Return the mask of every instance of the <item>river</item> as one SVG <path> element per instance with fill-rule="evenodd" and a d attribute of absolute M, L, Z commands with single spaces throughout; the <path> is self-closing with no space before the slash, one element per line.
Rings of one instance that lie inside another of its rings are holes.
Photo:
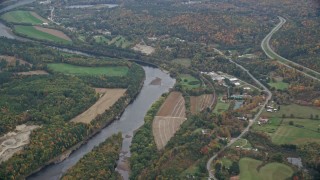
<path fill-rule="evenodd" d="M 149 67 L 143 66 L 146 73 L 146 79 L 140 93 L 132 104 L 129 105 L 124 112 L 119 120 L 115 121 L 110 125 L 105 128 L 98 134 L 88 141 L 88 143 L 82 146 L 77 150 L 72 153 L 67 159 L 60 163 L 48 166 L 37 173 L 33 175 L 28 178 L 30 180 L 54 180 L 59 179 L 62 174 L 69 168 L 78 162 L 79 159 L 92 150 L 94 146 L 96 146 L 112 135 L 118 132 L 122 132 L 124 139 L 120 156 L 119 165 L 123 166 L 124 161 L 130 156 L 130 147 L 134 131 L 142 125 L 144 121 L 144 117 L 146 113 L 152 104 L 154 102 L 164 93 L 168 91 L 175 84 L 175 80 L 171 78 L 168 74 L 156 68 Z M 124 179 L 128 179 L 128 172 L 122 168 L 117 168 L 117 171 L 122 175 Z M 161 78 L 161 85 L 151 85 L 150 82 L 157 78 Z"/>
<path fill-rule="evenodd" d="M 143 87 L 142 87 L 141 91 L 137 97 L 125 110 L 120 119 L 115 121 L 110 125 L 101 130 L 102 131 L 93 137 L 85 144 L 75 151 L 65 160 L 60 163 L 47 166 L 38 172 L 27 178 L 30 180 L 55 180 L 60 178 L 66 170 L 76 164 L 81 158 L 95 147 L 112 135 L 119 132 L 122 132 L 124 139 L 120 156 L 116 170 L 120 173 L 125 180 L 129 179 L 129 174 L 128 169 L 122 167 L 127 166 L 126 162 L 130 155 L 130 147 L 134 131 L 138 129 L 144 122 L 144 117 L 146 113 L 151 106 L 163 93 L 168 92 L 171 87 L 173 87 L 175 80 L 170 77 L 169 74 L 164 72 L 159 69 L 146 66 L 143 66 L 146 76 Z M 0 35 L 9 38 L 23 40 L 12 34 L 9 28 L 0 23 Z M 35 0 L 22 0 L 15 4 L 0 10 L 0 13 L 17 7 L 23 5 L 33 2 Z M 150 82 L 157 78 L 161 78 L 161 85 L 151 85 Z M 82 52 L 70 51 L 78 54 Z"/>

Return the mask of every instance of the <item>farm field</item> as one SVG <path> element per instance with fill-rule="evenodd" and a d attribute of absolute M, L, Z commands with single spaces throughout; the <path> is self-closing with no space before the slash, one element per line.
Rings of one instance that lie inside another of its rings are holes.
<path fill-rule="evenodd" d="M 187 67 L 190 67 L 191 65 L 191 59 L 187 58 L 177 58 L 179 59 L 175 59 L 171 61 L 173 62 L 180 65 Z"/>
<path fill-rule="evenodd" d="M 270 163 L 260 168 L 259 173 L 257 170 L 258 166 L 262 164 L 262 161 L 257 160 L 249 158 L 243 158 L 239 161 L 240 171 L 240 180 L 257 180 L 255 179 L 264 180 L 273 180 L 275 179 L 280 180 L 284 180 L 291 177 L 293 173 L 293 170 L 288 166 L 284 164 L 278 163 Z"/>
<path fill-rule="evenodd" d="M 170 139 L 174 136 L 175 132 L 179 129 L 181 124 L 186 120 L 185 106 L 185 102 L 183 97 L 181 93 L 177 92 L 171 92 L 163 104 L 155 117 L 153 121 L 152 127 L 153 133 L 157 147 L 159 150 L 165 147 L 165 146 Z"/>
<path fill-rule="evenodd" d="M 309 119 L 311 114 L 315 117 L 317 115 L 319 115 L 320 117 L 320 109 L 315 107 L 303 106 L 295 104 L 290 104 L 292 105 L 284 105 L 280 106 L 280 110 L 277 112 L 268 113 L 270 112 L 265 112 L 261 115 L 263 116 L 270 117 L 268 118 L 275 117 L 282 118 L 283 113 L 285 115 L 287 116 L 285 117 L 290 117 L 292 113 L 294 119 L 295 118 L 302 118 Z"/>
<path fill-rule="evenodd" d="M 181 84 L 184 88 L 188 89 L 191 89 L 200 87 L 201 83 L 198 79 L 188 74 L 183 74 L 179 76 L 181 79 L 182 80 L 178 83 Z"/>
<path fill-rule="evenodd" d="M 71 43 L 71 42 L 70 38 L 66 36 L 63 32 L 57 30 L 39 27 L 37 26 L 29 26 L 17 25 L 15 26 L 14 27 L 14 31 L 18 33 L 26 36 L 32 38 L 42 40 L 51 41 L 59 43 L 66 43 L 64 44 Z"/>
<path fill-rule="evenodd" d="M 289 86 L 289 84 L 281 81 L 279 82 L 274 82 L 268 83 L 270 86 L 275 88 L 279 90 L 284 90 L 288 88 Z"/>
<path fill-rule="evenodd" d="M 129 69 L 125 66 L 121 66 L 111 67 L 112 66 L 104 67 L 87 67 L 79 66 L 63 63 L 50 63 L 52 64 L 48 64 L 48 68 L 56 72 L 65 73 L 65 74 L 84 75 L 97 75 L 116 76 L 125 76 L 127 73 Z"/>
<path fill-rule="evenodd" d="M 2 19 L 8 22 L 13 23 L 26 23 L 34 25 L 39 25 L 43 23 L 48 23 L 48 20 L 44 19 L 34 12 L 28 11 L 23 11 L 20 10 L 16 11 L 11 11 L 6 13 L 1 16 L 1 20 Z"/>
<path fill-rule="evenodd" d="M 99 93 L 103 93 L 105 94 L 101 97 L 99 99 L 96 103 L 84 112 L 71 120 L 71 122 L 80 123 L 84 123 L 89 124 L 97 115 L 101 114 L 110 108 L 119 98 L 123 96 L 126 91 L 126 89 L 106 89 L 98 88 L 100 89 L 96 90 Z"/>
<path fill-rule="evenodd" d="M 190 109 L 192 114 L 195 114 L 200 112 L 206 108 L 211 108 L 214 102 L 214 95 L 212 94 L 203 94 L 205 95 L 197 96 L 191 96 L 190 98 L 190 102 L 191 106 Z"/>
<path fill-rule="evenodd" d="M 320 131 L 318 130 L 320 127 L 320 120 L 298 119 L 284 119 L 283 121 L 278 128 L 276 132 L 271 135 L 272 139 L 272 141 L 276 144 L 294 144 L 298 145 L 303 144 L 310 142 L 316 142 L 320 143 Z M 289 125 L 289 121 L 293 121 L 293 125 Z"/>

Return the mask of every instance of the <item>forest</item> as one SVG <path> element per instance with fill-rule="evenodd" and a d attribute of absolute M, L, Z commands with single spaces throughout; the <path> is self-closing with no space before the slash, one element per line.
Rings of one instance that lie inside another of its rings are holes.
<path fill-rule="evenodd" d="M 118 159 L 119 159 L 119 154 L 121 149 L 122 141 L 122 137 L 121 133 L 112 136 L 107 139 L 98 146 L 94 148 L 91 152 L 87 154 L 74 166 L 67 171 L 62 178 L 63 180 L 76 179 L 81 179 L 85 180 L 93 178 L 96 179 L 106 179 L 115 180 L 120 179 L 120 175 L 115 171 L 115 167 Z"/>

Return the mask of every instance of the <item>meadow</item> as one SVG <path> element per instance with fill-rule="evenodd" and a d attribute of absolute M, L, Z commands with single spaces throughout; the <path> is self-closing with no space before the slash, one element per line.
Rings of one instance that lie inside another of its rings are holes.
<path fill-rule="evenodd" d="M 288 88 L 289 86 L 289 84 L 281 81 L 277 82 L 272 82 L 268 83 L 270 86 L 275 88 L 279 90 L 284 90 Z"/>
<path fill-rule="evenodd" d="M 13 23 L 26 23 L 34 25 L 39 25 L 43 23 L 48 22 L 46 19 L 44 19 L 35 13 L 30 11 L 23 11 L 20 10 L 16 11 L 11 11 L 6 13 L 1 16 L 1 20 L 2 19 L 8 22 Z"/>
<path fill-rule="evenodd" d="M 125 76 L 128 72 L 128 67 L 124 66 L 117 66 L 97 67 L 90 67 L 78 66 L 69 64 L 61 63 L 50 63 L 52 64 L 48 64 L 48 68 L 56 72 L 67 74 L 80 75 L 97 75 L 116 76 Z"/>
<path fill-rule="evenodd" d="M 14 30 L 16 33 L 24 35 L 30 38 L 32 38 L 42 40 L 51 41 L 59 43 L 63 43 L 68 44 L 66 43 L 71 43 L 71 41 L 61 38 L 52 34 L 41 31 L 37 29 L 33 26 L 29 26 L 17 25 L 15 27 L 14 25 Z"/>
<path fill-rule="evenodd" d="M 279 180 L 283 180 L 287 179 L 291 177 L 293 173 L 293 170 L 288 166 L 284 164 L 278 163 L 270 163 L 261 167 L 259 171 L 257 169 L 262 163 L 262 161 L 257 160 L 249 158 L 243 158 L 239 161 L 240 171 L 240 179 L 247 180 L 258 180 L 256 179 L 263 180 L 271 180 L 275 179 Z"/>

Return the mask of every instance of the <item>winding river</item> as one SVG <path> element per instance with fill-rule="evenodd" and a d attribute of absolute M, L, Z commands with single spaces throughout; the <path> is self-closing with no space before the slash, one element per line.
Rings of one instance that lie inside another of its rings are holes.
<path fill-rule="evenodd" d="M 127 166 L 127 160 L 130 156 L 130 147 L 134 131 L 138 129 L 144 122 L 144 117 L 146 113 L 151 106 L 163 93 L 168 92 L 171 87 L 173 87 L 175 80 L 170 77 L 168 73 L 164 72 L 159 69 L 146 66 L 143 66 L 146 76 L 143 86 L 140 93 L 131 105 L 129 105 L 124 112 L 119 120 L 115 121 L 110 125 L 101 130 L 102 131 L 93 137 L 85 144 L 75 151 L 66 159 L 60 163 L 47 166 L 40 171 L 27 178 L 31 180 L 55 180 L 60 178 L 66 170 L 76 164 L 85 154 L 89 152 L 95 147 L 112 135 L 118 132 L 122 132 L 124 139 L 120 156 L 116 170 L 122 175 L 123 179 L 129 179 L 129 172 Z M 12 34 L 9 28 L 0 23 L 0 36 L 4 36 L 13 39 L 20 39 L 20 38 Z M 19 6 L 33 2 L 35 0 L 22 0 L 13 5 L 12 5 L 0 10 L 0 13 L 10 10 Z M 161 78 L 161 84 L 157 85 L 151 84 L 152 81 L 157 78 Z"/>

